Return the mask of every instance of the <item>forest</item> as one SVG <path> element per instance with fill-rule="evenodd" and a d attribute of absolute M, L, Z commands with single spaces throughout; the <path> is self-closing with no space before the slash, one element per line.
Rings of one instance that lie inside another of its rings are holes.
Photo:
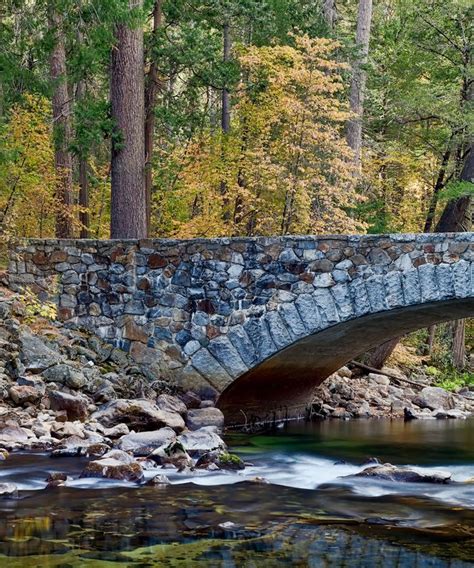
<path fill-rule="evenodd" d="M 469 230 L 474 160 L 470 151 L 473 133 L 472 6 L 469 0 L 379 0 L 372 5 L 372 0 L 173 0 L 6 0 L 0 13 L 0 227 L 1 238 L 38 236 L 106 238 L 113 236 L 184 237 L 299 233 L 408 232 Z"/>
<path fill-rule="evenodd" d="M 19 237 L 102 238 L 178 238 L 296 234 L 467 231 L 471 229 L 474 167 L 473 138 L 473 8 L 470 0 L 358 0 L 79 0 L 5 0 L 0 15 L 0 234 L 3 244 Z M 463 326 L 457 344 L 464 345 Z M 465 360 L 463 349 L 457 361 Z"/>

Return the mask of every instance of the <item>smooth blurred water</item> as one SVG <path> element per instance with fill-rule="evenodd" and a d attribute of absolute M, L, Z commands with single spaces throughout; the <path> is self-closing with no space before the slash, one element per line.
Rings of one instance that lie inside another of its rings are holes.
<path fill-rule="evenodd" d="M 165 470 L 173 485 L 162 488 L 140 487 L 108 481 L 77 478 L 86 460 L 74 458 L 52 459 L 45 455 L 17 454 L 0 464 L 0 482 L 13 481 L 21 488 L 20 499 L 0 500 L 0 566 L 173 566 L 264 567 L 280 566 L 375 567 L 453 567 L 474 566 L 474 484 L 466 483 L 474 474 L 474 421 L 439 421 L 413 422 L 372 420 L 364 421 L 328 421 L 314 424 L 294 423 L 282 429 L 259 435 L 231 435 L 227 440 L 233 450 L 251 464 L 243 472 L 182 474 Z M 452 472 L 454 482 L 447 485 L 409 484 L 347 477 L 362 470 L 367 459 L 376 457 L 383 462 Z M 66 487 L 44 490 L 46 475 L 53 471 L 65 471 L 71 476 Z M 267 479 L 267 484 L 253 482 L 256 476 Z M 148 478 L 164 470 L 147 471 Z"/>

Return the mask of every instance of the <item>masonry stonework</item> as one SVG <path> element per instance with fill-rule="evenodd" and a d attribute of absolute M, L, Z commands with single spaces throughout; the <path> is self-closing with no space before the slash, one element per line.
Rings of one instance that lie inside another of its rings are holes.
<path fill-rule="evenodd" d="M 100 241 L 96 240 L 29 240 L 12 248 L 9 270 L 10 285 L 16 289 L 31 285 L 38 292 L 51 290 L 51 279 L 56 278 L 59 313 L 62 320 L 90 330 L 128 352 L 140 363 L 150 366 L 163 377 L 186 388 L 212 387 L 220 393 L 236 379 L 301 338 L 320 332 L 339 323 L 408 306 L 474 297 L 474 233 L 453 234 L 412 234 L 380 236 L 291 236 L 268 238 L 230 238 L 191 240 Z"/>

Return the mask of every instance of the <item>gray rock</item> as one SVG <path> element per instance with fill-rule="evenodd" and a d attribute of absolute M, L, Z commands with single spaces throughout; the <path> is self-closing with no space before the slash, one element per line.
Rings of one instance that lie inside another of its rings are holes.
<path fill-rule="evenodd" d="M 0 483 L 0 498 L 16 498 L 18 495 L 18 490 L 17 486 L 13 483 Z"/>
<path fill-rule="evenodd" d="M 380 385 L 386 386 L 390 385 L 390 380 L 387 376 L 375 373 L 369 373 L 368 375 L 368 379 Z"/>
<path fill-rule="evenodd" d="M 117 444 L 118 448 L 125 451 L 129 451 L 138 456 L 146 456 L 150 454 L 155 450 L 163 446 L 168 446 L 176 437 L 176 433 L 170 428 L 166 427 L 158 430 L 138 433 L 133 432 L 121 437 Z"/>
<path fill-rule="evenodd" d="M 319 328 L 321 324 L 321 319 L 318 308 L 311 295 L 307 294 L 302 294 L 295 300 L 295 304 L 299 314 L 308 332 L 312 332 Z"/>
<path fill-rule="evenodd" d="M 227 336 L 239 354 L 244 363 L 249 367 L 255 362 L 257 357 L 254 346 L 252 342 L 242 326 L 240 325 L 236 325 L 229 328 Z"/>
<path fill-rule="evenodd" d="M 117 399 L 104 405 L 91 415 L 91 419 L 99 422 L 106 427 L 111 427 L 121 423 L 125 423 L 132 429 L 139 431 L 155 430 L 167 426 L 178 432 L 182 431 L 185 425 L 183 419 L 179 414 L 161 410 L 156 405 L 149 401 L 144 399 L 130 400 L 132 399 Z"/>
<path fill-rule="evenodd" d="M 368 467 L 356 474 L 348 477 L 354 477 L 373 478 L 390 481 L 414 483 L 446 484 L 450 482 L 451 474 L 441 471 L 421 472 L 415 470 L 408 467 L 400 467 L 387 463 Z"/>
<path fill-rule="evenodd" d="M 162 474 L 159 474 L 147 481 L 146 485 L 149 486 L 153 486 L 157 487 L 170 485 L 170 481 L 168 477 L 167 476 Z"/>
<path fill-rule="evenodd" d="M 13 385 L 9 390 L 9 395 L 13 402 L 21 406 L 28 403 L 34 403 L 39 401 L 42 395 L 43 394 L 34 387 L 25 385 Z"/>
<path fill-rule="evenodd" d="M 426 387 L 413 399 L 412 403 L 422 408 L 428 408 L 431 410 L 443 409 L 448 410 L 456 408 L 454 398 L 450 393 L 439 387 Z"/>
<path fill-rule="evenodd" d="M 167 394 L 162 394 L 157 397 L 156 405 L 159 409 L 164 411 L 177 413 L 183 415 L 187 412 L 187 408 L 184 402 L 178 398 L 174 396 Z"/>
<path fill-rule="evenodd" d="M 59 391 L 51 391 L 49 394 L 50 406 L 52 410 L 59 411 L 66 411 L 69 420 L 79 420 L 84 421 L 88 414 L 88 400 L 84 396 L 78 395 L 73 395 Z"/>
<path fill-rule="evenodd" d="M 246 372 L 248 368 L 233 345 L 228 338 L 224 336 L 221 336 L 211 340 L 208 346 L 208 350 L 227 371 L 234 378 Z"/>
<path fill-rule="evenodd" d="M 181 471 L 191 468 L 194 466 L 193 460 L 183 447 L 178 441 L 172 441 L 168 446 L 158 448 L 149 456 L 155 461 L 164 466 L 168 465 L 176 468 Z"/>
<path fill-rule="evenodd" d="M 191 362 L 193 367 L 202 375 L 206 378 L 211 379 L 213 384 L 219 385 L 223 388 L 232 382 L 232 378 L 222 366 L 205 348 L 202 348 L 192 356 Z"/>
<path fill-rule="evenodd" d="M 433 412 L 433 416 L 437 419 L 466 419 L 471 414 L 458 409 L 454 409 L 448 410 L 440 409 Z"/>
<path fill-rule="evenodd" d="M 218 408 L 204 408 L 202 409 L 197 409 L 189 410 L 186 417 L 186 425 L 191 430 L 197 430 L 206 426 L 214 426 L 220 429 L 222 429 L 224 425 L 224 415 Z"/>
<path fill-rule="evenodd" d="M 46 382 L 53 382 L 57 384 L 65 385 L 74 389 L 81 389 L 86 385 L 87 381 L 86 377 L 80 371 L 65 363 L 54 365 L 43 371 L 42 376 Z"/>
<path fill-rule="evenodd" d="M 27 442 L 29 438 L 28 431 L 25 429 L 17 425 L 11 425 L 0 428 L 0 445 L 5 445 L 10 446 L 11 444 Z"/>
<path fill-rule="evenodd" d="M 202 427 L 194 431 L 183 433 L 176 439 L 190 455 L 195 458 L 199 457 L 206 453 L 213 451 L 225 451 L 227 447 L 224 441 L 217 434 L 212 427 Z"/>
<path fill-rule="evenodd" d="M 20 359 L 26 371 L 33 373 L 39 373 L 61 361 L 61 357 L 59 353 L 50 348 L 41 338 L 25 331 L 22 331 L 19 338 L 20 348 Z"/>
<path fill-rule="evenodd" d="M 141 482 L 144 478 L 143 470 L 140 464 L 127 454 L 118 450 L 112 450 L 99 459 L 89 462 L 82 473 L 80 477 L 99 477 L 117 480 L 135 482 Z"/>

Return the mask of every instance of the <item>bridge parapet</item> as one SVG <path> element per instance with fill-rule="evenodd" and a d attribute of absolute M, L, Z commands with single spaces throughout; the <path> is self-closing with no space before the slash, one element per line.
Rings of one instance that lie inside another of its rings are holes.
<path fill-rule="evenodd" d="M 12 249 L 9 270 L 10 283 L 13 288 L 32 286 L 38 291 L 47 290 L 52 275 L 58 278 L 57 298 L 61 320 L 89 329 L 128 352 L 139 362 L 151 366 L 164 377 L 188 388 L 214 388 L 220 393 L 238 378 L 301 339 L 346 321 L 412 306 L 474 297 L 474 233 L 426 234 L 303 236 L 219 239 L 115 241 L 87 240 L 27 240 Z"/>

